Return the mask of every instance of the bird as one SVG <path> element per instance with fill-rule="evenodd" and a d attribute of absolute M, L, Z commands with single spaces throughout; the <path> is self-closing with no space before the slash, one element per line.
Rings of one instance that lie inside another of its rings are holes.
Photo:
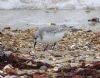
<path fill-rule="evenodd" d="M 45 49 L 44 47 L 44 52 L 46 50 L 49 44 L 53 44 L 55 46 L 57 42 L 61 40 L 63 37 L 66 31 L 70 30 L 70 27 L 69 27 L 65 25 L 60 25 L 56 26 L 46 26 L 38 29 L 35 34 L 34 37 L 35 42 L 34 43 L 34 49 L 38 41 L 40 43 L 45 43 L 46 45 Z"/>

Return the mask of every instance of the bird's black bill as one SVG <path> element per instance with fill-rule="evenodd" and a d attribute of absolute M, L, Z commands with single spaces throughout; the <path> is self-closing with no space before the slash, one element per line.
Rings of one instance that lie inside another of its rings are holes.
<path fill-rule="evenodd" d="M 34 49 L 37 43 L 35 40 L 34 45 Z"/>

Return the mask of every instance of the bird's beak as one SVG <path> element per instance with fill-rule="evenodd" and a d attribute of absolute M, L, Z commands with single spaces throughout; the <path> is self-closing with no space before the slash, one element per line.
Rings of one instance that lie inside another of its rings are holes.
<path fill-rule="evenodd" d="M 34 49 L 37 43 L 35 40 L 34 45 Z"/>

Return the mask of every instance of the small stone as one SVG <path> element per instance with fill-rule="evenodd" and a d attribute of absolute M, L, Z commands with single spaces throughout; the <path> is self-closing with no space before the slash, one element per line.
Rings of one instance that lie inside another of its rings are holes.
<path fill-rule="evenodd" d="M 54 71 L 58 71 L 60 67 L 54 67 L 53 71 L 54 69 Z"/>
<path fill-rule="evenodd" d="M 0 73 L 3 73 L 2 69 L 1 71 L 0 69 Z"/>
<path fill-rule="evenodd" d="M 4 78 L 4 77 L 0 75 L 0 78 Z"/>
<path fill-rule="evenodd" d="M 70 78 L 85 78 L 83 76 L 79 75 L 74 75 L 74 76 Z"/>
<path fill-rule="evenodd" d="M 45 73 L 35 72 L 37 73 L 33 73 L 33 78 L 48 78 L 48 74 L 44 72 Z"/>
<path fill-rule="evenodd" d="M 41 66 L 40 69 L 41 70 L 47 71 L 47 66 Z"/>

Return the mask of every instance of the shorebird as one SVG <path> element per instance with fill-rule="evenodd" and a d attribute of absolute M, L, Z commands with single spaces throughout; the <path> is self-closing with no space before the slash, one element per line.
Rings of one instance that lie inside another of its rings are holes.
<path fill-rule="evenodd" d="M 69 27 L 65 25 L 58 25 L 60 26 L 55 26 L 43 27 L 37 30 L 37 31 L 35 34 L 34 40 L 35 39 L 34 45 L 34 49 L 37 43 L 38 42 L 42 43 L 46 43 L 47 44 L 45 48 L 44 47 L 44 52 L 46 50 L 49 44 L 53 44 L 55 47 L 56 43 L 56 42 L 60 41 L 63 37 L 65 32 L 71 29 L 69 28 L 71 27 Z"/>

